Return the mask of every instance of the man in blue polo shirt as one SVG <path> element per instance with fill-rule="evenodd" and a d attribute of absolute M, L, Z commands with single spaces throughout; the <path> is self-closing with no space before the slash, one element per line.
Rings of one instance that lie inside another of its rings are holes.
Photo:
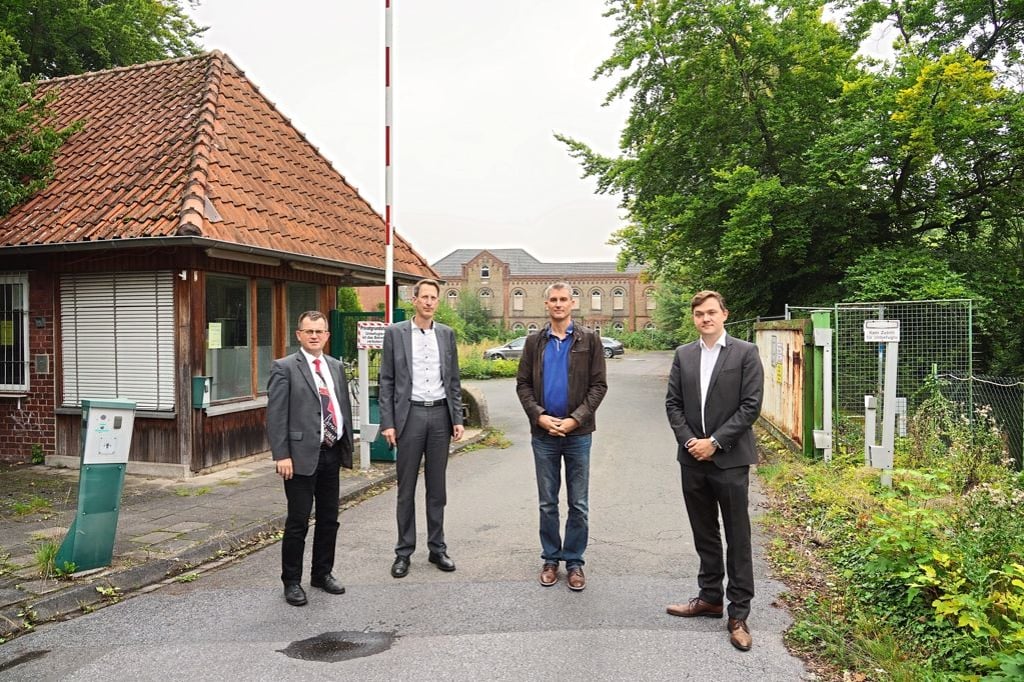
<path fill-rule="evenodd" d="M 571 317 L 573 302 L 571 285 L 560 281 L 545 288 L 545 306 L 549 319 L 543 330 L 527 337 L 517 374 L 517 394 L 530 423 L 539 499 L 541 555 L 543 563 L 539 582 L 546 587 L 557 583 L 560 561 L 565 563 L 568 588 L 578 592 L 585 588 L 584 555 L 589 535 L 588 514 L 589 464 L 592 434 L 595 429 L 595 413 L 607 390 L 604 355 L 599 333 L 574 323 Z M 563 541 L 561 533 L 558 504 L 563 460 L 565 464 L 568 511 Z"/>

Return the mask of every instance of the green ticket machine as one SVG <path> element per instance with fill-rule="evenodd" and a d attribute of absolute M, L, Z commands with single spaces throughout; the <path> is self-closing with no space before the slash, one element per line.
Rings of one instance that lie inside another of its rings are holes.
<path fill-rule="evenodd" d="M 107 566 L 111 563 L 126 467 L 128 460 L 133 428 L 136 402 L 127 400 L 113 399 L 83 399 L 80 473 L 76 516 L 54 560 L 55 568 L 62 570 L 80 571 Z"/>

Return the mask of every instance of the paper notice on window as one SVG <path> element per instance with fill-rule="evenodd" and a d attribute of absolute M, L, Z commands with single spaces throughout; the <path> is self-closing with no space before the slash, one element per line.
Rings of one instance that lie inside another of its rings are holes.
<path fill-rule="evenodd" d="M 14 322 L 11 320 L 0 321 L 0 345 L 5 346 L 14 346 Z"/>
<path fill-rule="evenodd" d="M 208 325 L 208 349 L 222 349 L 222 323 L 218 322 L 210 322 Z"/>

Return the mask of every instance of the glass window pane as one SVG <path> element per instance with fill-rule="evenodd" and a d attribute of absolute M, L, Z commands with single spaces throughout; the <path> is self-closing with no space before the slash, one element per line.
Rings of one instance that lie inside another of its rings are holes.
<path fill-rule="evenodd" d="M 211 401 L 252 396 L 251 349 L 249 338 L 249 280 L 208 274 L 206 290 L 206 312 L 207 334 L 206 371 L 213 378 Z"/>
<path fill-rule="evenodd" d="M 318 285 L 291 282 L 286 285 L 286 319 L 284 323 L 286 327 L 285 337 L 287 342 L 286 355 L 297 352 L 300 346 L 295 334 L 298 317 L 301 313 L 312 310 L 319 310 Z"/>
<path fill-rule="evenodd" d="M 258 281 L 256 287 L 256 313 L 257 337 L 256 341 L 257 387 L 257 392 L 265 392 L 273 359 L 273 331 L 274 327 L 273 312 L 273 287 L 270 281 Z"/>
<path fill-rule="evenodd" d="M 0 385 L 9 390 L 15 390 L 27 387 L 25 379 L 25 369 L 27 362 L 27 356 L 24 335 L 24 317 L 25 283 L 6 277 L 0 283 Z"/>

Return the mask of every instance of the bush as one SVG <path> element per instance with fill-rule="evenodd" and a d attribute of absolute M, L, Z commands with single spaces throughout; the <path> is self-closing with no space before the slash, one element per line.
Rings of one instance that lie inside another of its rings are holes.
<path fill-rule="evenodd" d="M 487 360 L 480 357 L 460 357 L 460 373 L 462 379 L 481 379 L 515 377 L 518 369 L 518 360 Z"/>
<path fill-rule="evenodd" d="M 810 634 L 818 641 L 844 641 L 847 646 L 828 646 L 828 657 L 839 667 L 852 667 L 891 679 L 1011 679 L 1024 661 L 1020 652 L 1024 638 L 1024 487 L 1018 474 L 994 463 L 1003 459 L 1002 444 L 992 437 L 984 418 L 977 427 L 945 418 L 949 412 L 937 396 L 932 396 L 913 417 L 915 425 L 903 462 L 914 461 L 918 468 L 893 470 L 893 488 L 880 487 L 878 472 L 859 465 L 857 452 L 826 465 L 783 454 L 759 469 L 775 509 L 769 518 L 791 549 L 787 552 L 774 551 L 773 561 L 805 562 L 809 550 L 822 568 L 803 572 L 805 593 L 794 603 L 795 624 L 789 641 L 800 649 Z"/>
<path fill-rule="evenodd" d="M 631 332 L 612 332 L 606 335 L 616 338 L 621 341 L 626 348 L 632 350 L 668 350 L 673 349 L 676 345 L 672 336 L 658 330 L 643 330 Z"/>

